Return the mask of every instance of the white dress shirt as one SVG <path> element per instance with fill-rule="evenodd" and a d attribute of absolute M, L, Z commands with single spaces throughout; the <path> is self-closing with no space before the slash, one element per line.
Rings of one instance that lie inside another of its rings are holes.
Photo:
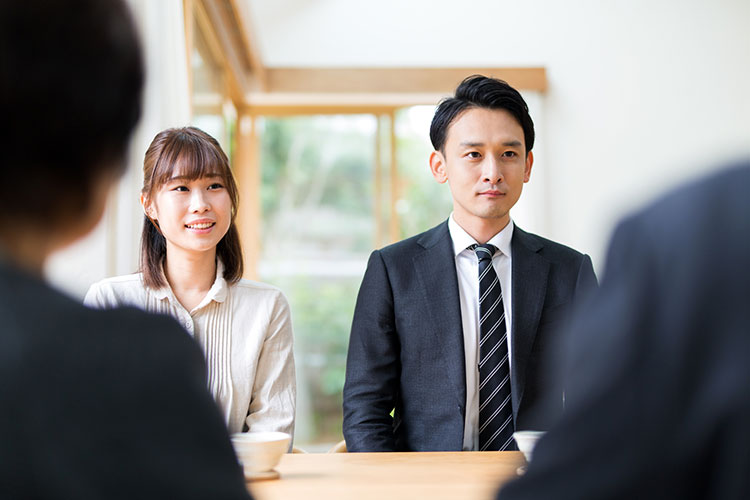
<path fill-rule="evenodd" d="M 230 433 L 242 432 L 245 425 L 252 431 L 282 431 L 293 435 L 295 413 L 296 391 L 292 327 L 288 302 L 281 291 L 269 285 L 244 279 L 229 286 L 223 277 L 223 265 L 218 261 L 215 282 L 201 303 L 189 312 L 179 303 L 169 285 L 156 290 L 145 287 L 140 273 L 106 279 L 92 285 L 83 301 L 88 306 L 106 308 L 129 305 L 151 312 L 167 314 L 177 319 L 202 347 L 206 358 L 208 373 L 208 387 L 223 412 Z"/>
<path fill-rule="evenodd" d="M 455 262 L 457 274 L 464 343 L 466 374 L 466 398 L 463 449 L 467 451 L 478 449 L 479 383 L 478 359 L 479 353 L 479 301 L 478 260 L 474 252 L 466 248 L 478 242 L 459 226 L 451 213 L 448 225 L 454 248 Z M 511 305 L 511 242 L 514 226 L 511 220 L 507 226 L 487 242 L 498 248 L 491 261 L 500 281 L 505 317 L 509 357 L 509 364 L 512 360 L 511 343 L 511 326 L 512 322 Z"/>

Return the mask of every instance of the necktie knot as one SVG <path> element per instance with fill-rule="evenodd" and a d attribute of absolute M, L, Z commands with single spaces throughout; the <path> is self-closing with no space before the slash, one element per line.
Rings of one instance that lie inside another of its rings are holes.
<path fill-rule="evenodd" d="M 474 251 L 477 257 L 480 262 L 487 260 L 491 260 L 494 254 L 497 249 L 498 248 L 491 244 L 472 244 L 469 248 Z"/>

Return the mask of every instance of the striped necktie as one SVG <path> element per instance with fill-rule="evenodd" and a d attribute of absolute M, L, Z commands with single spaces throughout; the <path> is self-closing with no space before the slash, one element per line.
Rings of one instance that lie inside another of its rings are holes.
<path fill-rule="evenodd" d="M 478 258 L 480 330 L 479 355 L 479 451 L 492 450 L 516 450 L 512 435 L 514 430 L 511 397 L 509 358 L 505 317 L 500 282 L 492 264 L 492 257 L 497 249 L 493 244 L 470 245 Z"/>

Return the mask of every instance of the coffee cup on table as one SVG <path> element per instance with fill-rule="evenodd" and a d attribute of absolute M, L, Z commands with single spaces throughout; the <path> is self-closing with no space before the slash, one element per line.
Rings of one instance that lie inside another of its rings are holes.
<path fill-rule="evenodd" d="M 517 431 L 513 433 L 513 436 L 519 449 L 523 454 L 527 462 L 530 463 L 532 459 L 533 450 L 538 440 L 544 435 L 545 431 L 537 431 L 526 430 L 522 431 Z"/>
<path fill-rule="evenodd" d="M 279 462 L 283 454 L 287 452 L 291 438 L 289 434 L 281 432 L 269 432 L 249 432 L 232 434 L 231 439 L 236 454 L 243 467 L 246 479 L 270 479 L 279 477 L 274 468 Z"/>

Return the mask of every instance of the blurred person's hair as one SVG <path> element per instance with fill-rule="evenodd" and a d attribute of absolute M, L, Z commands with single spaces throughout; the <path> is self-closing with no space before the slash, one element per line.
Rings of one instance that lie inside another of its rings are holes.
<path fill-rule="evenodd" d="M 228 231 L 218 243 L 216 252 L 224 267 L 224 277 L 230 284 L 239 281 L 243 273 L 243 263 L 240 239 L 235 220 L 239 202 L 238 189 L 226 155 L 216 140 L 204 131 L 194 127 L 167 129 L 157 134 L 145 154 L 143 170 L 144 176 L 142 194 L 145 200 L 152 201 L 157 191 L 173 177 L 178 174 L 189 180 L 194 180 L 210 175 L 218 175 L 223 181 L 231 200 L 232 208 L 231 221 Z M 161 268 L 166 255 L 166 240 L 158 228 L 158 222 L 144 215 L 141 243 L 140 270 L 143 274 L 143 282 L 148 288 L 156 289 L 167 285 Z"/>
<path fill-rule="evenodd" d="M 480 75 L 473 75 L 463 80 L 456 89 L 455 96 L 443 99 L 439 104 L 434 115 L 430 129 L 430 136 L 433 147 L 437 151 L 443 151 L 449 128 L 454 121 L 466 110 L 473 108 L 482 108 L 494 110 L 505 110 L 512 115 L 523 129 L 526 149 L 527 153 L 532 150 L 535 137 L 533 122 L 529 114 L 528 106 L 518 91 L 508 85 L 505 81 Z"/>
<path fill-rule="evenodd" d="M 0 118 L 4 123 L 0 141 L 2 173 L 0 196 L 4 204 L 1 216 L 7 221 L 43 228 L 67 223 L 88 211 L 97 181 L 108 176 L 115 178 L 123 172 L 130 135 L 140 116 L 144 71 L 140 46 L 130 12 L 122 0 L 1 0 L 0 5 Z"/>

